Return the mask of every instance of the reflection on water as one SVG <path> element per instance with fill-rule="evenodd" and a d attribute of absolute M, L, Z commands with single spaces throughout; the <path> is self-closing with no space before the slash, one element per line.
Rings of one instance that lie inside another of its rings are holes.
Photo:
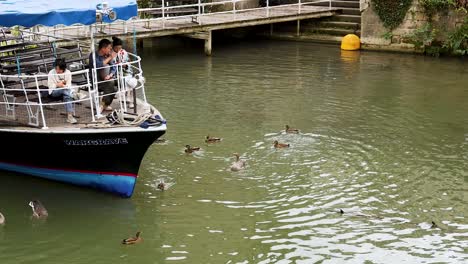
<path fill-rule="evenodd" d="M 168 119 L 169 130 L 165 141 L 153 144 L 145 158 L 134 198 L 125 200 L 74 187 L 3 173 L 0 189 L 0 210 L 9 218 L 6 227 L 0 229 L 0 263 L 36 262 L 63 263 L 64 256 L 71 263 L 141 262 L 146 263 L 467 263 L 468 233 L 467 208 L 468 174 L 465 169 L 468 158 L 468 87 L 468 68 L 465 61 L 437 59 L 409 55 L 363 52 L 344 52 L 333 46 L 321 46 L 308 43 L 266 42 L 245 43 L 239 42 L 222 47 L 214 46 L 214 57 L 204 57 L 201 49 L 177 48 L 162 53 L 152 47 L 141 51 L 149 89 L 148 96 Z M 26 202 L 33 198 L 41 199 L 51 215 L 46 223 L 36 224 L 29 219 L 30 209 Z M 144 242 L 133 247 L 122 247 L 118 242 L 139 230 L 143 232 Z M 239 173 L 229 171 L 233 153 L 239 153 L 247 163 L 247 168 Z M 202 147 L 201 152 L 188 156 L 183 150 L 186 144 Z M 204 144 L 206 134 L 224 138 L 220 144 Z M 298 135 L 283 133 L 285 123 L 302 130 Z M 272 146 L 275 140 L 291 144 L 290 148 L 277 150 Z M 161 191 L 156 187 L 161 180 L 171 184 L 169 190 Z M 431 221 L 437 222 L 438 228 L 431 228 Z"/>

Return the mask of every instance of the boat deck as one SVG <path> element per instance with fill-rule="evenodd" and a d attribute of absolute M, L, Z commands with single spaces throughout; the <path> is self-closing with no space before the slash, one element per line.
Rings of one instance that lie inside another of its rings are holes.
<path fill-rule="evenodd" d="M 44 103 L 43 110 L 44 117 L 49 128 L 100 128 L 111 127 L 110 123 L 105 116 L 109 114 L 113 111 L 104 111 L 99 118 L 95 116 L 94 120 L 91 109 L 91 101 L 87 92 L 81 91 L 86 97 L 78 101 L 73 103 L 75 111 L 74 116 L 79 123 L 73 124 L 66 122 L 67 116 L 64 104 L 65 103 L 61 100 Z M 14 105 L 14 116 L 9 116 L 7 110 L 8 104 L 0 104 L 0 127 L 4 127 L 19 129 L 41 129 L 43 126 L 42 116 L 38 101 L 37 93 L 36 95 L 28 95 L 29 105 L 21 105 L 27 101 L 25 95 L 15 97 L 15 102 L 20 104 Z M 127 107 L 127 113 L 147 113 L 150 107 L 141 100 L 137 98 L 136 111 Z M 111 106 L 113 110 L 118 110 L 125 107 L 123 101 L 118 100 L 116 95 Z M 5 102 L 2 95 L 0 101 Z M 95 115 L 96 111 L 93 109 Z"/>

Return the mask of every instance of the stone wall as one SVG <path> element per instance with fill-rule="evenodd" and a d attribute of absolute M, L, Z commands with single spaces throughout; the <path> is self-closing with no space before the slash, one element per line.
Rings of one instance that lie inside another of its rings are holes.
<path fill-rule="evenodd" d="M 415 51 L 414 46 L 408 42 L 406 36 L 412 34 L 416 29 L 420 28 L 429 21 L 418 1 L 414 0 L 413 3 L 400 26 L 389 33 L 390 31 L 386 29 L 375 11 L 372 4 L 372 0 L 361 0 L 362 19 L 361 30 L 361 40 L 363 48 L 376 49 L 407 51 L 411 52 Z M 448 10 L 445 12 L 437 14 L 433 17 L 433 25 L 439 29 L 436 39 L 443 40 L 446 38 L 448 32 L 452 31 L 462 23 L 467 14 L 453 10 Z"/>

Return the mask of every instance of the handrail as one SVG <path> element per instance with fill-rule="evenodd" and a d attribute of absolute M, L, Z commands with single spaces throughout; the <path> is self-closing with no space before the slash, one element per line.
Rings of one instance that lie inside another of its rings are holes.
<path fill-rule="evenodd" d="M 246 2 L 251 0 L 225 0 L 217 2 L 204 3 L 200 2 L 192 4 L 185 4 L 173 6 L 167 6 L 164 0 L 161 0 L 161 7 L 147 8 L 139 8 L 138 13 L 143 13 L 160 10 L 161 12 L 161 17 L 149 18 L 140 18 L 127 21 L 115 21 L 111 24 L 95 24 L 94 27 L 110 28 L 115 29 L 119 28 L 123 30 L 124 34 L 128 34 L 128 24 L 135 26 L 135 24 L 140 23 L 148 24 L 154 21 L 163 21 L 162 29 L 166 28 L 165 23 L 166 21 L 180 18 L 197 18 L 197 22 L 200 26 L 202 24 L 201 17 L 204 17 L 219 14 L 226 14 L 230 13 L 235 15 L 242 12 L 265 9 L 266 11 L 266 17 L 270 17 L 270 10 L 285 7 L 297 7 L 297 14 L 301 14 L 304 6 L 316 3 L 328 3 L 328 9 L 331 10 L 333 0 L 297 0 L 297 2 L 293 4 L 270 5 L 270 0 L 265 0 L 266 6 L 264 7 L 257 7 L 242 9 L 237 8 L 237 3 Z M 69 30 L 78 29 L 82 31 L 81 35 L 89 36 L 90 32 L 87 26 L 79 25 L 75 26 L 53 27 L 54 28 L 47 27 L 43 30 L 47 32 L 46 36 L 51 37 L 58 31 L 64 31 L 59 33 L 66 37 L 65 30 Z M 180 8 L 195 8 L 197 13 L 192 15 L 180 15 L 168 16 L 171 10 Z M 232 9 L 227 11 L 205 12 L 205 7 L 214 6 L 225 5 L 228 4 L 232 4 Z M 327 8 L 327 5 L 322 7 Z"/>
<path fill-rule="evenodd" d="M 91 70 L 95 72 L 99 70 L 112 67 L 116 67 L 117 71 L 115 76 L 109 80 L 97 81 L 97 84 L 110 81 L 117 81 L 117 91 L 115 92 L 99 95 L 99 91 L 94 90 L 90 80 L 90 69 L 85 69 L 71 72 L 72 77 L 78 75 L 85 75 L 86 83 L 77 85 L 73 84 L 71 86 L 60 88 L 53 88 L 57 90 L 69 89 L 76 90 L 84 87 L 90 97 L 77 99 L 73 98 L 71 101 L 63 102 L 44 102 L 42 92 L 48 91 L 49 87 L 42 88 L 40 84 L 48 78 L 49 74 L 20 75 L 14 75 L 0 74 L 0 95 L 1 93 L 4 101 L 0 101 L 0 106 L 4 104 L 7 113 L 0 113 L 0 117 L 4 116 L 9 117 L 8 113 L 9 109 L 14 112 L 15 106 L 26 106 L 27 113 L 24 117 L 28 117 L 30 126 L 32 119 L 36 120 L 34 124 L 39 126 L 39 117 L 31 111 L 31 106 L 38 107 L 37 113 L 39 113 L 43 129 L 48 129 L 48 119 L 44 114 L 46 106 L 63 105 L 70 103 L 82 102 L 88 100 L 90 105 L 90 115 L 94 121 L 95 114 L 100 115 L 100 113 L 95 113 L 93 109 L 99 109 L 99 102 L 102 97 L 108 95 L 114 95 L 118 93 L 120 106 L 125 112 L 127 109 L 126 92 L 133 90 L 135 92 L 141 89 L 143 96 L 143 103 L 147 103 L 143 82 L 138 82 L 136 87 L 132 88 L 127 87 L 124 81 L 125 76 L 123 67 L 126 65 L 131 68 L 133 72 L 133 76 L 138 76 L 142 77 L 141 62 L 141 57 L 129 52 L 130 61 L 109 66 L 109 65 Z M 24 94 L 20 98 L 24 97 L 24 101 L 17 102 L 12 92 Z M 14 81 L 8 86 L 6 81 Z"/>

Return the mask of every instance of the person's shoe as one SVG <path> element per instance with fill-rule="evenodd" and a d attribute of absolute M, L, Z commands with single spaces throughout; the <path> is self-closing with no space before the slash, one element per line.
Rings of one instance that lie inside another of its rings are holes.
<path fill-rule="evenodd" d="M 85 96 L 87 95 L 80 93 L 82 92 L 73 92 L 71 95 L 74 100 L 81 100 L 87 97 Z"/>
<path fill-rule="evenodd" d="M 67 118 L 67 122 L 72 124 L 76 124 L 77 122 L 77 120 L 72 116 L 70 114 Z"/>
<path fill-rule="evenodd" d="M 87 96 L 87 95 L 80 92 L 77 93 L 78 100 L 81 100 L 86 98 Z"/>
<path fill-rule="evenodd" d="M 105 111 L 111 111 L 113 110 L 111 106 L 106 106 L 102 104 L 100 106 L 100 113 L 103 113 Z"/>

